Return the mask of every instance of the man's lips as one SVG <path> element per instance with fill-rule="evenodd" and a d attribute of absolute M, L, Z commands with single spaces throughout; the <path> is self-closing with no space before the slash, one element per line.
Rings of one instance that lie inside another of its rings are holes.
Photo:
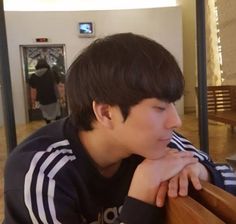
<path fill-rule="evenodd" d="M 172 134 L 170 134 L 159 138 L 159 141 L 165 141 L 166 143 L 166 141 L 170 142 L 172 138 Z"/>
<path fill-rule="evenodd" d="M 168 144 L 171 140 L 171 138 L 166 138 L 162 139 L 159 139 L 159 141 L 164 142 L 168 142 Z"/>
<path fill-rule="evenodd" d="M 159 139 L 159 142 L 163 143 L 167 145 L 169 144 L 172 138 L 173 137 L 168 137 L 170 136 L 166 137 L 163 137 Z"/>
<path fill-rule="evenodd" d="M 158 140 L 162 141 L 170 141 L 171 139 L 171 137 L 163 137 Z"/>

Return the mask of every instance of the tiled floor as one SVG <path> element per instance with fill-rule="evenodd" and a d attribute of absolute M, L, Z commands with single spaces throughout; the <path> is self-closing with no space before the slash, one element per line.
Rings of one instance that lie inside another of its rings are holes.
<path fill-rule="evenodd" d="M 213 160 L 217 162 L 225 162 L 225 158 L 231 155 L 236 153 L 236 131 L 235 129 L 232 133 L 230 126 L 226 125 L 225 124 L 212 121 L 209 120 L 209 127 L 208 125 L 209 133 L 209 153 Z M 199 147 L 198 121 L 194 114 L 187 114 L 182 117 L 183 125 L 178 131 L 186 137 L 197 147 Z"/>
<path fill-rule="evenodd" d="M 210 154 L 213 159 L 218 162 L 224 162 L 226 157 L 236 152 L 236 130 L 233 134 L 230 128 L 224 124 L 212 122 L 210 120 L 209 125 L 209 142 Z M 194 114 L 187 114 L 182 117 L 183 123 L 183 127 L 178 130 L 178 131 L 192 141 L 193 144 L 198 147 L 199 146 L 198 133 L 198 122 Z M 0 188 L 0 223 L 2 222 L 3 216 L 3 170 L 6 157 L 6 151 L 4 131 L 3 128 L 0 128 Z M 17 137 L 19 143 L 28 135 L 44 125 L 44 122 L 32 122 L 27 125 L 21 125 L 17 127 Z"/>

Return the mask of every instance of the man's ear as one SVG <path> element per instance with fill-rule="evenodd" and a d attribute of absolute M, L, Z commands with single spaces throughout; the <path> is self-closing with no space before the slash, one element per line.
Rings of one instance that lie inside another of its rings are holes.
<path fill-rule="evenodd" d="M 102 103 L 98 103 L 95 101 L 94 100 L 92 104 L 94 113 L 98 122 L 104 126 L 108 128 L 112 128 L 111 110 L 111 109 L 110 105 Z"/>

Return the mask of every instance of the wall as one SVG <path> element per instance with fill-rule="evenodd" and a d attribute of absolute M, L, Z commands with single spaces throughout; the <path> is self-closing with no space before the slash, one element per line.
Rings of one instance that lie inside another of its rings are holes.
<path fill-rule="evenodd" d="M 25 108 L 23 78 L 21 72 L 21 66 L 19 45 L 35 44 L 34 39 L 38 37 L 45 37 L 49 38 L 49 44 L 66 44 L 66 63 L 68 67 L 79 52 L 95 38 L 78 38 L 78 34 L 76 29 L 78 21 L 94 21 L 96 28 L 96 37 L 100 37 L 109 34 L 120 32 L 132 32 L 149 36 L 162 44 L 173 53 L 182 69 L 182 26 L 181 9 L 178 7 L 170 7 L 168 8 L 141 9 L 139 10 L 111 10 L 103 11 L 59 12 L 5 12 L 9 55 L 10 66 L 16 122 L 18 124 L 27 122 Z M 177 109 L 181 115 L 183 112 L 183 99 L 177 103 Z"/>
<path fill-rule="evenodd" d="M 217 29 L 216 18 L 217 20 L 215 9 L 215 1 L 217 0 L 209 0 L 205 3 L 206 17 L 206 39 L 207 59 L 206 57 L 207 63 L 207 84 L 208 86 L 213 85 L 221 85 L 221 81 L 220 64 L 218 49 L 218 42 Z"/>
<path fill-rule="evenodd" d="M 236 6 L 236 1 L 234 0 L 229 0 L 225 1 L 221 0 L 217 0 L 216 3 L 217 8 L 218 6 L 219 25 L 218 27 L 220 31 L 219 34 L 221 43 L 222 51 L 222 66 L 223 74 L 221 75 L 222 81 L 222 85 L 236 85 L 236 65 L 235 61 L 236 49 L 236 43 L 235 39 L 236 31 L 236 16 L 235 12 Z"/>
<path fill-rule="evenodd" d="M 196 8 L 195 1 L 191 0 L 178 0 L 178 2 L 181 6 L 182 11 L 183 29 L 183 72 L 185 79 L 184 105 L 184 111 L 187 112 L 191 112 L 195 111 L 196 100 L 195 85 L 196 87 L 197 77 L 196 79 L 197 73 L 197 66 L 196 61 L 197 63 L 196 52 Z"/>

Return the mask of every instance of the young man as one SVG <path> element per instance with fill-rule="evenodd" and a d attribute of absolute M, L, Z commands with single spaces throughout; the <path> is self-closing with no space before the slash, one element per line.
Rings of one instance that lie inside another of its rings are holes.
<path fill-rule="evenodd" d="M 28 81 L 29 84 L 31 88 L 36 89 L 36 99 L 33 100 L 33 104 L 35 104 L 35 101 L 39 101 L 40 109 L 42 113 L 42 116 L 46 123 L 50 123 L 54 121 L 59 119 L 61 115 L 60 106 L 59 102 L 58 101 L 58 91 L 57 86 L 59 83 L 59 77 L 57 73 L 51 69 L 49 65 L 46 60 L 41 58 L 37 62 L 37 63 L 35 67 L 35 73 L 31 75 Z"/>
<path fill-rule="evenodd" d="M 188 182 L 190 181 L 196 189 L 201 189 L 200 179 L 209 181 L 231 192 L 236 190 L 236 179 L 228 165 L 216 165 L 203 153 L 195 149 L 188 140 L 173 131 L 182 124 L 173 103 L 183 95 L 184 82 L 182 74 L 173 56 L 159 44 L 145 37 L 129 33 L 121 33 L 97 40 L 84 50 L 73 63 L 68 72 L 66 85 L 71 114 L 68 118 L 55 122 L 41 129 L 32 135 L 17 147 L 9 157 L 6 165 L 5 182 L 5 224 L 26 223 L 103 224 L 117 223 L 140 224 L 164 223 L 163 205 L 166 193 L 169 197 L 184 196 L 188 194 Z"/>

